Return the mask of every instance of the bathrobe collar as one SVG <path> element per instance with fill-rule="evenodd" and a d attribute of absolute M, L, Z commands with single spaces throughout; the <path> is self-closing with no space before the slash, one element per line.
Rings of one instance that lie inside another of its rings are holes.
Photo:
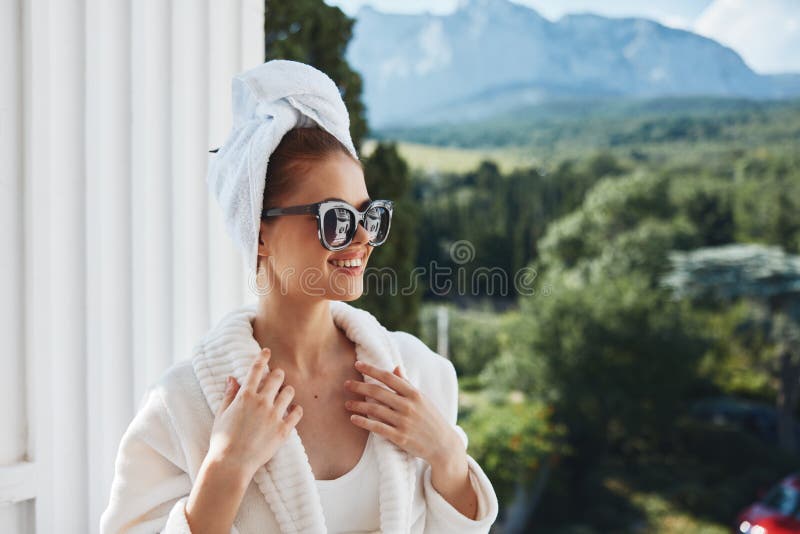
<path fill-rule="evenodd" d="M 253 477 L 276 518 L 282 533 L 327 533 L 321 501 L 305 448 L 296 429 L 292 428 L 290 435 L 267 463 L 259 468 Z M 228 375 L 235 377 L 240 384 L 245 382 L 251 363 L 261 350 L 253 335 L 252 321 L 256 314 L 257 305 L 254 301 L 227 314 L 195 347 L 192 364 L 209 407 L 216 414 L 222 400 Z M 383 436 L 376 433 L 373 437 L 379 468 L 380 532 L 397 533 L 408 532 L 410 527 L 410 510 L 415 480 L 415 459 Z M 331 314 L 335 324 L 356 344 L 356 359 L 391 372 L 398 364 L 405 375 L 401 353 L 387 331 L 372 314 L 341 301 L 330 301 Z M 383 384 L 374 378 L 364 375 L 365 383 Z"/>

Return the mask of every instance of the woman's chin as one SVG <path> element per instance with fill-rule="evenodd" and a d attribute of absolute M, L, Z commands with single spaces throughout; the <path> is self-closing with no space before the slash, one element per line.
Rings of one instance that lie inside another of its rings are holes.
<path fill-rule="evenodd" d="M 346 283 L 341 283 L 337 284 L 334 280 L 330 285 L 327 296 L 330 300 L 351 301 L 360 298 L 363 293 L 363 283 L 361 279 L 356 280 L 351 280 Z"/>
<path fill-rule="evenodd" d="M 329 300 L 333 300 L 345 302 L 349 302 L 357 300 L 363 294 L 360 292 L 358 293 L 354 293 L 346 295 L 337 295 Z"/>

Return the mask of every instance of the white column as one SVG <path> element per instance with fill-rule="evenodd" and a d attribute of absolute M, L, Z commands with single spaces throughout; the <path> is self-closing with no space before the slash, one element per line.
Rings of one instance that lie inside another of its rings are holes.
<path fill-rule="evenodd" d="M 241 303 L 245 284 L 239 256 L 210 207 L 205 179 L 208 149 L 221 144 L 230 127 L 230 76 L 263 61 L 263 0 L 4 0 L 0 5 L 0 159 L 0 245 L 9 259 L 0 263 L 0 337 L 5 341 L 0 390 L 0 501 L 14 503 L 0 508 L 0 532 L 96 532 L 108 499 L 120 439 L 138 408 L 143 391 L 175 361 L 188 357 L 191 346 L 220 315 Z"/>
<path fill-rule="evenodd" d="M 0 437 L 0 471 L 13 478 L 12 469 L 19 471 L 31 465 L 24 462 L 28 448 L 27 420 L 30 412 L 25 399 L 26 383 L 24 355 L 23 244 L 23 230 L 22 209 L 23 191 L 22 84 L 22 14 L 18 0 L 6 0 L 0 4 L 0 162 L 0 180 L 2 187 L 0 198 L 0 250 L 4 251 L 4 259 L 0 264 L 0 338 L 4 340 L 3 357 L 3 371 L 0 375 L 0 428 L 4 429 Z M 23 478 L 15 477 L 16 485 L 9 481 L 4 484 L 1 498 L 15 503 L 0 507 L 0 531 L 25 532 L 32 522 L 33 500 L 28 500 L 36 490 Z"/>
<path fill-rule="evenodd" d="M 117 447 L 134 411 L 132 387 L 132 337 L 131 289 L 132 233 L 130 172 L 131 166 L 131 126 L 130 3 L 125 0 L 87 0 L 85 33 L 86 41 L 86 142 L 87 164 L 86 168 L 88 233 L 87 239 L 88 307 L 88 357 L 89 407 L 90 501 L 90 517 L 99 519 L 112 479 Z"/>
<path fill-rule="evenodd" d="M 3 192 L 0 196 L 0 250 L 4 251 L 5 260 L 0 263 L 0 293 L 4 298 L 0 299 L 0 339 L 5 340 L 3 373 L 0 373 L 0 426 L 6 433 L 0 440 L 0 465 L 5 465 L 18 461 L 24 457 L 26 450 L 24 387 L 23 360 L 22 356 L 23 340 L 21 334 L 24 322 L 19 311 L 23 309 L 22 286 L 23 282 L 22 267 L 22 159 L 21 64 L 20 29 L 18 23 L 21 15 L 17 1 L 5 1 L 0 6 L 0 159 L 3 163 L 0 172 Z"/>
<path fill-rule="evenodd" d="M 54 344 L 49 335 L 43 335 L 51 322 L 49 289 L 52 256 L 47 251 L 50 241 L 49 189 L 50 155 L 49 123 L 50 119 L 50 22 L 49 3 L 45 0 L 34 0 L 25 3 L 23 26 L 23 138 L 24 199 L 23 204 L 24 230 L 24 268 L 25 302 L 24 310 L 26 383 L 26 399 L 31 421 L 28 447 L 31 459 L 35 464 L 37 475 L 35 523 L 44 532 L 54 530 L 54 513 L 56 497 L 53 483 L 53 433 L 50 409 L 53 393 L 50 388 L 49 371 Z"/>
<path fill-rule="evenodd" d="M 134 400 L 138 403 L 146 389 L 173 361 L 172 326 L 172 253 L 173 247 L 172 206 L 171 57 L 171 4 L 162 0 L 139 0 L 132 4 L 132 191 L 133 307 L 134 329 L 133 349 L 134 371 Z"/>
<path fill-rule="evenodd" d="M 243 69 L 252 68 L 264 62 L 265 58 L 265 42 L 264 27 L 265 21 L 264 0 L 241 0 L 242 4 L 241 11 L 242 22 L 241 31 L 241 37 L 242 63 Z"/>
<path fill-rule="evenodd" d="M 86 270 L 85 213 L 84 73 L 84 0 L 58 0 L 50 3 L 50 75 L 49 152 L 50 156 L 48 201 L 39 204 L 50 213 L 48 236 L 42 259 L 50 269 L 50 308 L 38 315 L 39 321 L 31 327 L 39 334 L 50 338 L 47 373 L 52 394 L 50 409 L 53 436 L 58 445 L 53 448 L 53 491 L 56 496 L 51 512 L 56 530 L 67 532 L 85 532 L 89 531 L 87 466 L 86 321 L 85 274 Z"/>
<path fill-rule="evenodd" d="M 210 20 L 215 22 L 210 25 L 209 72 L 209 140 L 208 145 L 209 149 L 220 147 L 225 141 L 231 126 L 231 78 L 242 69 L 242 9 L 241 0 L 209 0 Z M 210 321 L 213 325 L 226 313 L 242 302 L 242 287 L 245 282 L 239 253 L 225 232 L 219 206 L 209 193 L 209 257 L 210 277 L 213 282 L 210 287 Z"/>
<path fill-rule="evenodd" d="M 208 198 L 205 176 L 208 147 L 208 0 L 174 0 L 172 15 L 172 132 L 173 226 L 175 232 L 173 246 L 173 272 L 174 318 L 173 359 L 177 361 L 188 358 L 192 347 L 208 327 L 209 314 L 208 295 L 209 282 L 208 269 Z"/>

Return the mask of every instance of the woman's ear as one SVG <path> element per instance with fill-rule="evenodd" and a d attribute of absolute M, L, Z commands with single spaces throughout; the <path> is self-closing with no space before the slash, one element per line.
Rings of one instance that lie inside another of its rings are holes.
<path fill-rule="evenodd" d="M 259 251 L 258 249 L 259 254 L 266 254 L 266 251 L 261 249 L 265 244 L 265 240 L 266 230 L 264 222 L 262 220 L 259 227 L 259 233 L 258 237 Z"/>

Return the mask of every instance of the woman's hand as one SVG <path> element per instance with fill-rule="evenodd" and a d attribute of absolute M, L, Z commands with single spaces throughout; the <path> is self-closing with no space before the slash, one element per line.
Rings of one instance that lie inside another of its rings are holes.
<path fill-rule="evenodd" d="M 431 465 L 440 464 L 455 452 L 464 451 L 463 442 L 435 405 L 410 383 L 400 372 L 397 366 L 392 374 L 364 362 L 357 361 L 355 365 L 359 371 L 378 380 L 393 390 L 389 390 L 376 384 L 370 384 L 360 381 L 345 381 L 345 387 L 354 392 L 379 402 L 349 401 L 345 403 L 346 408 L 359 413 L 351 415 L 351 420 L 354 424 L 383 436 L 410 454 L 425 460 Z M 366 415 L 375 418 L 369 420 Z"/>
<path fill-rule="evenodd" d="M 302 407 L 293 404 L 284 418 L 294 394 L 294 388 L 290 385 L 281 388 L 285 373 L 280 369 L 275 369 L 263 374 L 270 356 L 270 350 L 265 347 L 254 361 L 242 386 L 233 377 L 229 377 L 227 389 L 214 420 L 207 458 L 231 466 L 240 466 L 248 481 L 258 468 L 269 461 L 302 417 Z"/>

